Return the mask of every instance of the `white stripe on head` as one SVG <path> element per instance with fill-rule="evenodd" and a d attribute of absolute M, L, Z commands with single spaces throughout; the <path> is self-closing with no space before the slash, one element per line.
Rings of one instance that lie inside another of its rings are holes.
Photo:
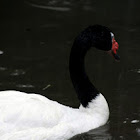
<path fill-rule="evenodd" d="M 114 38 L 114 34 L 111 32 L 110 31 L 111 37 L 112 38 Z"/>
<path fill-rule="evenodd" d="M 114 34 L 111 32 L 110 32 L 112 41 L 113 43 Z"/>

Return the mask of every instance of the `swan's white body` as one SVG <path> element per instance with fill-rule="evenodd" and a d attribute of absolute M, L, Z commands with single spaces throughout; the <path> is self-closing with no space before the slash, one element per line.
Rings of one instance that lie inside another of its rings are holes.
<path fill-rule="evenodd" d="M 108 105 L 105 99 L 101 93 L 94 99 L 89 104 L 87 108 L 85 108 L 81 105 L 78 109 L 71 108 L 67 106 L 62 105 L 54 101 L 52 101 L 43 96 L 36 94 L 29 94 L 17 91 L 2 91 L 0 94 L 0 140 L 64 140 L 68 139 L 73 136 L 90 130 L 98 127 L 105 124 L 107 121 L 109 116 L 109 112 Z"/>

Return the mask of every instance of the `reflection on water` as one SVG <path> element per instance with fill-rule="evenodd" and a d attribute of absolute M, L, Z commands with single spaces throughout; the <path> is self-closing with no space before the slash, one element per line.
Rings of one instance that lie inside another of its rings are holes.
<path fill-rule="evenodd" d="M 4 71 L 8 69 L 4 67 L 0 67 L 0 71 Z"/>
<path fill-rule="evenodd" d="M 61 7 L 49 6 L 49 5 L 48 3 L 45 7 L 44 3 L 43 5 L 40 5 L 32 3 L 26 1 L 25 3 L 31 6 L 38 8 L 51 10 L 60 11 L 67 12 L 65 11 L 70 11 L 70 8 L 66 7 Z"/>
<path fill-rule="evenodd" d="M 94 130 L 89 131 L 89 132 L 79 135 L 75 136 L 69 140 L 102 140 L 100 139 L 107 140 L 112 140 L 112 136 L 110 134 L 108 130 L 109 130 L 109 126 L 107 123 L 106 125 L 101 127 Z"/>
<path fill-rule="evenodd" d="M 139 45 L 140 31 L 140 19 L 139 15 L 140 11 L 140 0 L 131 0 L 125 1 L 119 0 L 115 1 L 87 0 L 26 0 L 23 3 L 18 0 L 16 1 L 12 1 L 1 3 L 0 7 L 2 16 L 1 17 L 0 28 L 1 32 L 0 45 L 0 90 L 13 89 L 34 93 L 32 92 L 39 93 L 49 98 L 73 107 L 78 107 L 79 105 L 76 95 L 70 80 L 68 68 L 69 54 L 72 43 L 76 35 L 87 26 L 94 24 L 102 24 L 110 27 L 113 31 L 118 42 L 119 42 L 120 48 L 119 52 L 121 57 L 120 63 L 115 63 L 110 57 L 103 53 L 94 49 L 89 52 L 86 58 L 86 70 L 91 80 L 100 91 L 105 95 L 110 107 L 110 115 L 109 124 L 97 129 L 74 137 L 72 140 L 113 139 L 132 139 L 136 140 L 140 139 L 140 101 L 139 103 L 140 95 L 140 49 Z"/>
<path fill-rule="evenodd" d="M 140 121 L 138 120 L 132 120 L 131 123 L 139 123 Z"/>
<path fill-rule="evenodd" d="M 25 71 L 20 69 L 20 70 L 17 69 L 15 70 L 9 75 L 14 76 L 24 75 L 26 72 Z"/>
<path fill-rule="evenodd" d="M 112 136 L 110 134 L 108 130 L 109 130 L 109 125 L 108 124 L 106 125 L 101 127 L 94 130 L 92 130 L 86 133 L 79 135 L 75 136 L 69 140 L 112 140 Z"/>
<path fill-rule="evenodd" d="M 140 69 L 132 69 L 134 70 L 130 70 L 130 71 L 138 73 L 140 73 Z"/>
<path fill-rule="evenodd" d="M 136 130 L 138 134 L 139 137 L 140 135 L 140 128 L 137 128 Z"/>
<path fill-rule="evenodd" d="M 23 85 L 25 84 L 17 84 L 16 86 L 19 88 L 25 88 L 23 89 L 28 88 L 33 88 L 34 86 L 29 84 Z"/>
<path fill-rule="evenodd" d="M 4 52 L 0 50 L 0 54 L 1 56 Z"/>
<path fill-rule="evenodd" d="M 84 9 L 85 10 L 93 10 L 93 3 L 95 3 L 95 1 L 88 0 L 84 1 L 86 0 L 77 0 L 79 1 L 71 0 L 25 0 L 24 2 L 29 5 L 37 8 L 46 9 L 50 10 L 61 11 L 66 12 L 74 9 L 79 7 L 80 8 Z"/>

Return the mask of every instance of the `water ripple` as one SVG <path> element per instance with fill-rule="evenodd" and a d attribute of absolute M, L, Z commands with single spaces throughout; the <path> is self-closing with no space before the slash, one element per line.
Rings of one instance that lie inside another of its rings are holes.
<path fill-rule="evenodd" d="M 83 1 L 67 0 L 25 0 L 24 3 L 30 6 L 38 8 L 51 10 L 56 11 L 66 12 L 71 11 L 74 9 L 78 9 L 79 8 L 85 11 L 94 11 L 95 9 L 95 2 L 91 0 L 85 0 L 87 1 L 81 0 Z"/>
<path fill-rule="evenodd" d="M 2 55 L 4 53 L 1 49 L 0 51 L 0 55 Z"/>
<path fill-rule="evenodd" d="M 8 69 L 5 67 L 0 67 L 0 71 L 4 71 Z"/>
<path fill-rule="evenodd" d="M 139 120 L 132 120 L 131 123 L 139 123 Z"/>
<path fill-rule="evenodd" d="M 15 71 L 10 74 L 11 76 L 15 76 L 24 75 L 25 73 L 25 71 L 24 71 L 20 69 L 21 70 L 15 69 L 17 70 L 13 70 Z"/>
<path fill-rule="evenodd" d="M 64 12 L 72 10 L 68 7 L 62 7 L 52 6 L 44 5 L 40 5 L 32 3 L 26 1 L 25 3 L 33 7 L 44 9 L 52 10 L 56 11 L 60 11 Z"/>
<path fill-rule="evenodd" d="M 20 84 L 16 85 L 18 88 L 34 88 L 34 86 L 30 84 Z"/>
<path fill-rule="evenodd" d="M 133 69 L 128 71 L 133 72 L 135 72 L 139 74 L 140 74 L 140 69 Z"/>
<path fill-rule="evenodd" d="M 140 135 L 140 128 L 137 128 L 136 130 L 138 134 L 139 137 Z"/>

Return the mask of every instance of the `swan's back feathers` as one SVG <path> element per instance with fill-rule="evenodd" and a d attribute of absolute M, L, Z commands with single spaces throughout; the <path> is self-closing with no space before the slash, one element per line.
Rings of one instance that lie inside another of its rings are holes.
<path fill-rule="evenodd" d="M 4 91 L 0 93 L 0 139 L 9 140 L 31 140 L 29 139 L 38 140 L 64 140 L 69 138 L 77 134 L 85 132 L 98 127 L 106 123 L 109 113 L 107 109 L 108 107 L 106 101 L 102 95 L 102 94 L 90 103 L 88 108 L 84 109 L 81 105 L 79 109 L 74 109 L 60 104 L 54 101 L 52 101 L 43 96 L 36 94 L 27 94 L 22 92 L 14 91 Z M 102 108 L 100 107 L 104 106 L 104 108 L 98 110 L 98 108 Z"/>
<path fill-rule="evenodd" d="M 18 127 L 20 130 L 25 129 L 37 127 L 46 127 L 50 128 L 58 124 L 61 120 L 64 115 L 65 111 L 65 107 L 66 108 L 68 109 L 69 107 L 64 106 L 54 101 L 52 101 L 40 95 L 36 94 L 28 94 L 16 91 L 3 91 L 5 92 L 0 92 L 0 125 L 0 130 L 4 130 L 6 126 L 7 130 L 5 131 L 15 131 L 13 130 L 17 131 Z"/>

